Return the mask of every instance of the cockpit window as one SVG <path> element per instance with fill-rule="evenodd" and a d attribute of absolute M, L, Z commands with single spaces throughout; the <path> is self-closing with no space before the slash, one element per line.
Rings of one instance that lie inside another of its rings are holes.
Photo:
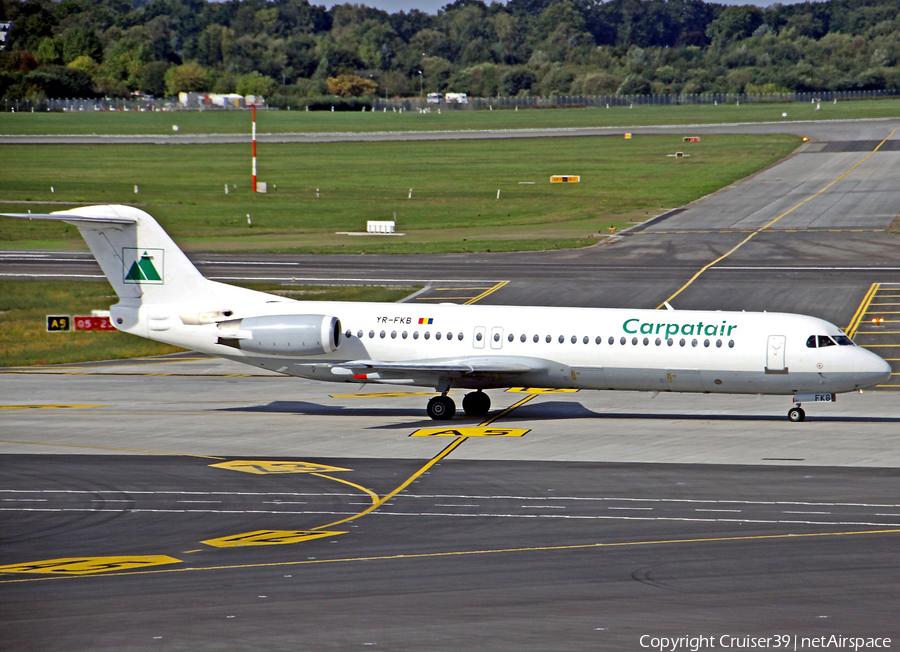
<path fill-rule="evenodd" d="M 854 346 L 854 342 L 846 335 L 837 335 L 832 337 L 839 345 L 846 346 Z"/>
<path fill-rule="evenodd" d="M 830 346 L 834 346 L 835 342 L 827 335 L 820 335 L 817 337 L 818 343 L 819 348 Z"/>
<path fill-rule="evenodd" d="M 816 348 L 816 335 L 812 335 L 807 339 L 806 344 L 807 348 Z"/>

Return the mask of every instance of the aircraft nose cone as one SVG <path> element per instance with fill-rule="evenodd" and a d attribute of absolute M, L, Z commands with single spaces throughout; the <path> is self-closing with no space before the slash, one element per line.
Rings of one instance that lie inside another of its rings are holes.
<path fill-rule="evenodd" d="M 880 357 L 870 352 L 866 352 L 870 355 L 865 373 L 867 384 L 870 387 L 886 383 L 891 379 L 892 371 L 890 364 Z"/>

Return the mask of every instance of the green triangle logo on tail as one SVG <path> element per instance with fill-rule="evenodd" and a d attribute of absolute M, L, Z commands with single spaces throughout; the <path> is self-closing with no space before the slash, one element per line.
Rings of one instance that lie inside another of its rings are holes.
<path fill-rule="evenodd" d="M 164 249 L 145 249 L 126 247 L 123 250 L 124 282 L 134 284 L 164 284 Z"/>

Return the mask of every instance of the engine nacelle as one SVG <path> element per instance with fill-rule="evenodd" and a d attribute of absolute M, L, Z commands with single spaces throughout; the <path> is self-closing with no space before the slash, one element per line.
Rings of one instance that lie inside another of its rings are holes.
<path fill-rule="evenodd" d="M 338 318 L 332 316 L 316 315 L 271 315 L 220 322 L 218 343 L 248 352 L 265 354 L 295 356 L 317 355 L 334 352 L 341 344 L 341 324 Z"/>

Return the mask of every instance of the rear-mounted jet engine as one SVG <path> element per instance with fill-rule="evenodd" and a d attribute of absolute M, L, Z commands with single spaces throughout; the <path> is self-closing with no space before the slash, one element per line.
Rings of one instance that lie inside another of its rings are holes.
<path fill-rule="evenodd" d="M 304 356 L 331 353 L 339 348 L 341 340 L 341 324 L 339 319 L 333 316 L 315 315 L 272 315 L 224 321 L 218 324 L 219 332 L 217 343 L 248 352 L 255 353 L 294 356 Z"/>

